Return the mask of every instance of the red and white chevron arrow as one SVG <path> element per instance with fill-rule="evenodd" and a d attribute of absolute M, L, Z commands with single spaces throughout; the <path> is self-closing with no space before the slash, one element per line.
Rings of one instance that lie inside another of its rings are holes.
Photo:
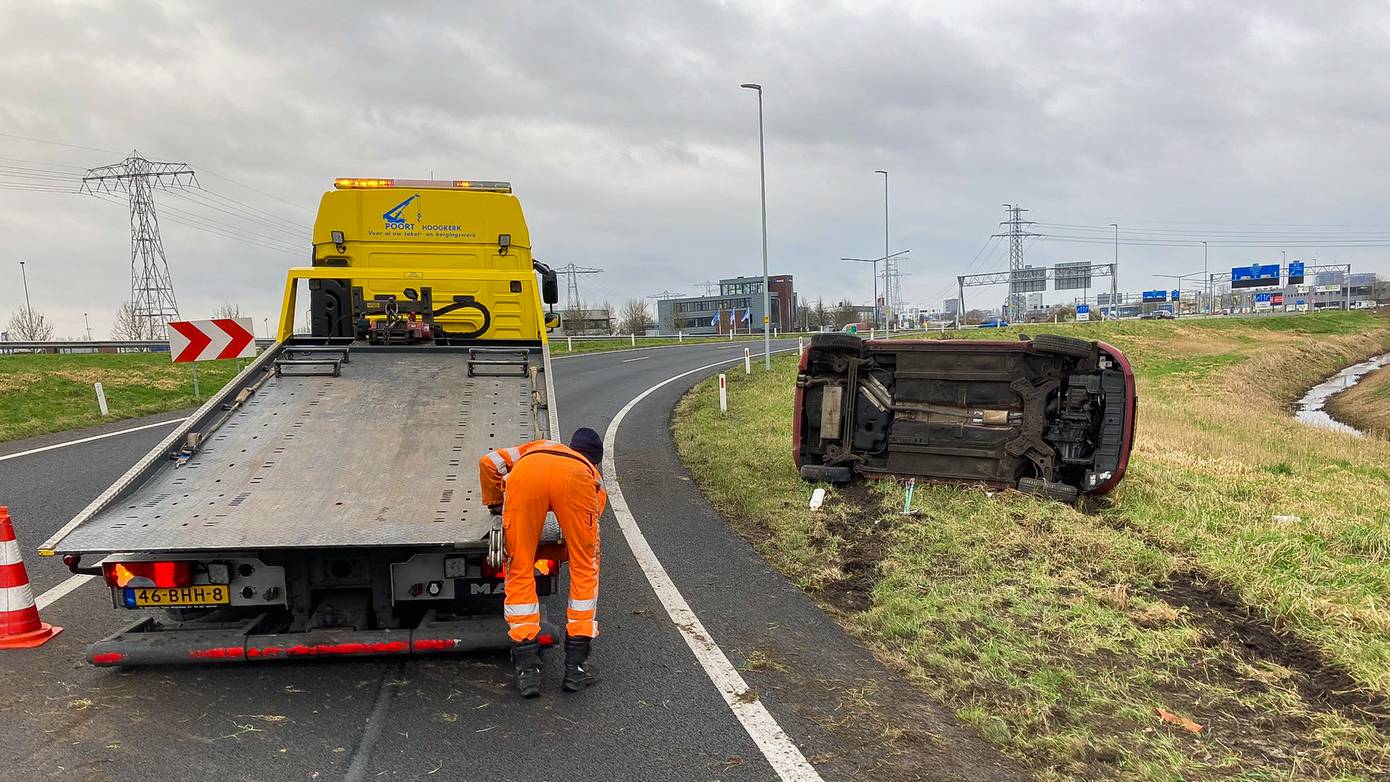
<path fill-rule="evenodd" d="M 253 318 L 224 318 L 209 320 L 170 322 L 169 342 L 171 358 L 175 362 L 186 362 L 222 359 L 253 357 L 256 352 L 253 329 Z"/>

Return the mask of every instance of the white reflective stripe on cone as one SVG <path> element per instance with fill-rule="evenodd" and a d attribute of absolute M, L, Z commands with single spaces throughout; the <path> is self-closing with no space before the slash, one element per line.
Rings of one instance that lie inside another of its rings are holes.
<path fill-rule="evenodd" d="M 575 600 L 573 599 L 569 600 L 568 605 L 569 609 L 577 611 L 584 611 L 595 610 L 597 599 L 593 599 Z"/>
<path fill-rule="evenodd" d="M 30 584 L 26 583 L 20 586 L 0 588 L 0 613 L 23 610 L 34 606 L 34 595 Z"/>
<path fill-rule="evenodd" d="M 539 613 L 540 609 L 538 602 L 529 604 L 504 604 L 504 614 L 507 616 L 521 616 Z"/>
<path fill-rule="evenodd" d="M 12 540 L 0 542 L 0 565 L 19 564 L 22 560 L 22 555 L 17 541 Z"/>
<path fill-rule="evenodd" d="M 506 475 L 508 471 L 506 463 L 500 454 L 494 451 L 487 454 L 487 458 L 492 462 L 501 475 Z"/>

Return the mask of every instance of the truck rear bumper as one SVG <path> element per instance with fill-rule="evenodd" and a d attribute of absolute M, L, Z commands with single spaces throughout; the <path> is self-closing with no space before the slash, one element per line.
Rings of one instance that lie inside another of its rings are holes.
<path fill-rule="evenodd" d="M 265 660 L 392 655 L 414 655 L 508 648 L 510 642 L 505 621 L 498 615 L 438 621 L 432 611 L 414 629 L 359 630 L 345 629 L 321 629 L 290 633 L 254 633 L 262 616 L 239 623 L 211 623 L 197 627 L 160 625 L 153 616 L 144 618 L 89 647 L 88 662 L 100 667 L 118 666 L 248 662 Z M 544 647 L 554 645 L 559 637 L 552 626 L 543 625 L 540 641 Z"/>

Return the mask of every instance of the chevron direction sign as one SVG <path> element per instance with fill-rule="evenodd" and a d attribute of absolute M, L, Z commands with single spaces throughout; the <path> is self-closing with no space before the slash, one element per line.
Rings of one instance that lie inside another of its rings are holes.
<path fill-rule="evenodd" d="M 173 362 L 189 362 L 220 359 L 245 358 L 253 357 L 256 352 L 253 329 L 253 318 L 222 318 L 220 319 L 174 322 L 168 323 L 170 352 Z"/>

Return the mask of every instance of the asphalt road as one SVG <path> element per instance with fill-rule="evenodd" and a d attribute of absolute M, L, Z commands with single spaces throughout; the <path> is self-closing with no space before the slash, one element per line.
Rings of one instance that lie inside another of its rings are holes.
<path fill-rule="evenodd" d="M 595 662 L 603 679 L 587 692 L 569 696 L 559 691 L 559 655 L 550 654 L 545 697 L 525 702 L 511 690 L 510 665 L 503 654 L 117 670 L 92 668 L 83 661 L 85 647 L 129 621 L 127 612 L 112 610 L 105 586 L 91 581 L 44 609 L 44 619 L 67 629 L 41 649 L 0 652 L 1 761 L 14 778 L 121 779 L 212 778 L 224 779 L 639 780 L 772 780 L 778 776 L 689 649 L 642 572 L 610 512 L 603 517 L 604 557 Z M 799 591 L 774 572 L 712 512 L 674 455 L 668 426 L 671 407 L 684 391 L 713 368 L 667 384 L 632 409 L 617 433 L 616 478 L 656 557 L 730 662 L 742 668 L 750 690 L 823 779 L 1018 779 L 1018 774 L 975 736 L 883 668 Z M 132 426 L 140 421 L 0 446 L 0 503 L 10 506 L 36 592 L 44 592 L 68 578 L 60 563 L 35 556 L 32 548 L 65 523 L 169 431 L 159 427 L 5 460 L 7 454 Z M 581 425 L 603 432 L 624 404 L 652 386 L 692 368 L 742 358 L 742 345 L 704 345 L 558 357 L 553 366 L 564 434 Z M 563 616 L 563 595 L 548 600 L 549 615 Z M 730 447 L 787 448 L 787 443 L 748 443 Z"/>

